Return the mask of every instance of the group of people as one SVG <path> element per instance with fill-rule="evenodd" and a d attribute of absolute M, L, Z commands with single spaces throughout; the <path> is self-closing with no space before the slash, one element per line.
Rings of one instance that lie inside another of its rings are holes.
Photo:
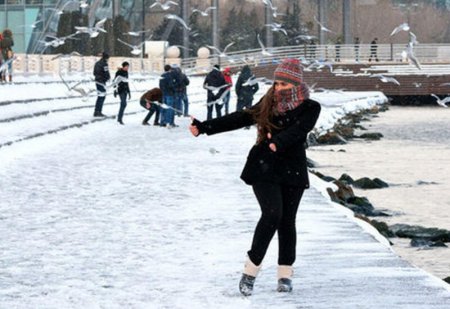
<path fill-rule="evenodd" d="M 160 76 L 159 86 L 144 93 L 140 98 L 140 105 L 149 111 L 141 123 L 147 125 L 154 114 L 153 126 L 176 127 L 175 116 L 189 117 L 189 102 L 187 94 L 187 87 L 191 81 L 182 71 L 178 65 L 168 65 L 164 65 L 164 73 Z M 206 76 L 203 86 L 207 91 L 207 120 L 213 119 L 213 109 L 215 108 L 217 118 L 222 116 L 222 108 L 225 107 L 225 115 L 229 115 L 229 103 L 233 84 L 230 67 L 220 71 L 220 65 L 214 65 L 213 69 Z M 94 74 L 97 92 L 97 97 L 93 117 L 105 117 L 102 111 L 107 91 L 106 83 L 111 79 L 108 65 L 109 55 L 104 51 L 99 59 L 95 64 L 93 74 Z M 252 107 L 254 94 L 259 90 L 258 82 L 250 83 L 254 77 L 249 66 L 245 65 L 242 69 L 236 84 L 235 89 L 237 96 L 237 111 Z M 128 81 L 128 75 L 129 63 L 125 61 L 117 71 L 113 79 L 114 91 L 114 97 L 120 97 L 120 106 L 116 121 L 123 126 L 123 118 L 125 109 L 127 105 L 127 101 L 131 99 L 131 93 Z"/>
<path fill-rule="evenodd" d="M 9 82 L 12 82 L 12 63 L 14 55 L 12 47 L 14 46 L 14 43 L 12 31 L 9 29 L 4 29 L 2 33 L 0 33 L 0 77 L 1 83 L 7 82 L 7 76 Z"/>

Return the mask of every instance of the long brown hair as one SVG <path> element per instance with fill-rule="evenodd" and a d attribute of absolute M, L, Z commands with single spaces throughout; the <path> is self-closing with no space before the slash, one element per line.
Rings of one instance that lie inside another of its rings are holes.
<path fill-rule="evenodd" d="M 256 123 L 258 132 L 257 139 L 256 143 L 258 144 L 263 141 L 267 138 L 267 133 L 273 132 L 271 130 L 279 128 L 272 122 L 274 116 L 276 112 L 276 104 L 277 104 L 274 93 L 274 87 L 272 86 L 267 92 L 265 96 L 261 100 L 259 108 L 253 109 L 248 110 L 252 115 Z"/>

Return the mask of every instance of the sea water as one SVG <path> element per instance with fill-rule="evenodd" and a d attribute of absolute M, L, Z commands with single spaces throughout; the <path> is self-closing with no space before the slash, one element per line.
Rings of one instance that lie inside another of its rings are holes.
<path fill-rule="evenodd" d="M 411 107 L 390 106 L 388 111 L 379 113 L 369 121 L 360 122 L 368 131 L 356 130 L 356 135 L 366 132 L 379 132 L 384 136 L 381 140 L 371 141 L 355 139 L 344 145 L 322 146 L 308 148 L 308 157 L 317 162 L 318 166 L 314 169 L 326 175 L 339 178 L 341 174 L 347 173 L 354 179 L 365 177 L 373 178 L 378 177 L 389 184 L 389 188 L 366 190 L 353 188 L 356 196 L 366 196 L 375 208 L 388 210 L 393 216 L 373 218 L 390 224 L 401 223 L 429 227 L 435 227 L 450 230 L 450 109 L 437 106 Z M 394 251 L 413 264 L 441 278 L 450 277 L 450 248 L 411 248 L 409 239 L 392 238 Z"/>

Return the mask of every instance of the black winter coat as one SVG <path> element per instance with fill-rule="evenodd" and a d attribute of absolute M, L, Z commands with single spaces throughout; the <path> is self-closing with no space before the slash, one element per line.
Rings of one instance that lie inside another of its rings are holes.
<path fill-rule="evenodd" d="M 214 68 L 211 72 L 209 72 L 204 81 L 204 87 L 206 86 L 219 87 L 227 84 L 223 75 L 221 71 L 217 69 Z M 216 100 L 219 99 L 226 90 L 226 87 L 222 87 L 218 92 L 209 90 L 207 92 L 207 102 L 211 102 Z"/>
<path fill-rule="evenodd" d="M 244 66 L 238 79 L 235 88 L 236 93 L 238 97 L 238 100 L 242 106 L 251 106 L 253 99 L 254 94 L 259 90 L 259 86 L 257 82 L 256 84 L 249 86 L 244 86 L 243 84 L 247 82 L 249 79 L 253 77 L 253 76 L 249 67 L 248 66 Z"/>
<path fill-rule="evenodd" d="M 106 83 L 109 79 L 110 81 L 110 75 L 107 61 L 103 58 L 98 61 L 95 64 L 93 73 L 95 78 L 95 81 L 101 83 Z"/>
<path fill-rule="evenodd" d="M 120 81 L 117 86 L 117 91 L 119 94 L 124 93 L 130 94 L 130 91 L 128 82 Z M 129 76 L 127 71 L 120 69 L 116 72 L 115 77 L 116 78 L 119 76 L 128 79 L 128 75 Z"/>
<path fill-rule="evenodd" d="M 174 96 L 176 93 L 177 87 L 178 85 L 176 73 L 172 70 L 163 73 L 159 81 L 159 87 L 163 93 L 164 96 Z"/>
<path fill-rule="evenodd" d="M 309 188 L 309 181 L 307 169 L 305 146 L 307 135 L 314 127 L 319 116 L 321 108 L 318 102 L 311 100 L 306 100 L 296 108 L 281 115 L 273 117 L 274 124 L 280 128 L 272 131 L 272 140 L 266 140 L 253 146 L 248 155 L 247 160 L 241 175 L 241 179 L 246 183 L 250 185 L 259 181 L 263 181 L 289 185 L 298 186 L 305 188 Z M 194 123 L 201 133 L 205 133 L 208 135 L 229 131 L 255 124 L 253 117 L 249 112 L 244 110 L 235 112 L 222 117 L 207 121 Z M 277 150 L 276 152 L 271 151 L 269 147 L 269 143 L 275 143 Z M 250 109 L 260 108 L 259 107 L 261 101 Z"/>

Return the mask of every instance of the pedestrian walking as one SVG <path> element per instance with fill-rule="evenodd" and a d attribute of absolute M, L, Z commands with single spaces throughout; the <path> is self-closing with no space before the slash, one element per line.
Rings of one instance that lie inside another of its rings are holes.
<path fill-rule="evenodd" d="M 207 120 L 213 119 L 213 109 L 215 108 L 217 117 L 221 117 L 221 110 L 224 103 L 220 99 L 226 90 L 224 86 L 227 84 L 223 75 L 220 70 L 220 66 L 216 64 L 213 68 L 207 75 L 204 81 L 203 87 L 207 90 Z"/>
<path fill-rule="evenodd" d="M 235 89 L 237 97 L 237 103 L 236 110 L 239 111 L 243 110 L 245 108 L 249 109 L 252 105 L 254 95 L 259 89 L 259 83 L 249 84 L 249 80 L 253 79 L 254 77 L 249 66 L 245 65 L 242 69 L 236 83 Z"/>
<path fill-rule="evenodd" d="M 7 63 L 6 69 L 1 72 L 0 73 L 2 82 L 6 82 L 6 77 L 8 74 L 8 78 L 9 82 L 12 82 L 13 66 L 14 53 L 12 48 L 14 45 L 13 34 L 11 30 L 9 29 L 4 29 L 2 36 L 3 37 L 1 41 L 0 42 L 1 56 L 3 63 Z"/>
<path fill-rule="evenodd" d="M 247 296 L 252 294 L 255 281 L 268 247 L 275 233 L 278 232 L 279 248 L 278 252 L 277 291 L 282 292 L 292 292 L 292 284 L 293 266 L 296 256 L 296 213 L 304 191 L 309 185 L 305 149 L 304 145 L 307 139 L 307 135 L 313 128 L 318 118 L 320 111 L 320 105 L 309 98 L 309 90 L 303 79 L 303 71 L 298 59 L 285 59 L 274 71 L 274 84 L 257 104 L 251 108 L 235 112 L 223 117 L 201 122 L 193 117 L 190 132 L 195 136 L 202 134 L 210 135 L 237 129 L 254 124 L 257 124 L 257 138 L 256 143 L 251 149 L 241 176 L 245 183 L 252 186 L 261 210 L 261 215 L 254 232 L 253 239 L 239 284 L 239 289 L 242 294 Z"/>
<path fill-rule="evenodd" d="M 153 114 L 155 113 L 154 126 L 159 126 L 160 105 L 163 101 L 163 95 L 162 91 L 158 88 L 153 88 L 142 95 L 140 99 L 140 105 L 149 111 L 145 117 L 142 123 L 144 125 L 149 125 L 148 121 L 149 121 Z"/>
<path fill-rule="evenodd" d="M 359 57 L 360 43 L 360 39 L 359 37 L 355 37 L 354 41 L 354 45 L 355 61 L 358 62 L 359 62 Z"/>
<path fill-rule="evenodd" d="M 101 59 L 96 62 L 94 68 L 93 74 L 94 74 L 97 92 L 97 98 L 94 113 L 94 117 L 106 117 L 102 112 L 103 105 L 106 97 L 106 82 L 110 80 L 110 75 L 108 65 L 109 54 L 103 51 Z"/>
<path fill-rule="evenodd" d="M 114 97 L 119 96 L 120 100 L 120 106 L 117 118 L 118 124 L 124 125 L 123 120 L 123 116 L 125 109 L 127 105 L 127 97 L 131 100 L 131 93 L 129 88 L 128 77 L 129 76 L 128 71 L 129 67 L 129 63 L 125 61 L 122 63 L 122 67 L 118 69 L 115 75 L 115 79 L 114 80 L 116 84 L 116 88 L 114 92 Z"/>
<path fill-rule="evenodd" d="M 373 57 L 377 63 L 379 60 L 377 54 L 377 50 L 378 46 L 377 45 L 378 40 L 377 38 L 373 38 L 375 39 L 371 42 L 370 49 L 370 53 L 369 62 L 371 62 Z"/>
<path fill-rule="evenodd" d="M 231 88 L 233 85 L 233 83 L 231 73 L 231 69 L 228 67 L 226 67 L 223 71 L 223 75 L 227 84 L 229 84 L 229 87 L 226 87 L 227 92 L 224 97 L 223 102 L 223 103 L 225 110 L 225 115 L 228 115 L 229 113 L 229 104 L 231 93 Z"/>
<path fill-rule="evenodd" d="M 174 112 L 176 101 L 177 82 L 177 78 L 176 73 L 174 73 L 170 65 L 164 65 L 164 72 L 161 76 L 159 83 L 159 87 L 163 94 L 163 102 L 169 107 L 161 109 L 161 113 L 160 126 L 176 127 L 174 120 Z"/>

